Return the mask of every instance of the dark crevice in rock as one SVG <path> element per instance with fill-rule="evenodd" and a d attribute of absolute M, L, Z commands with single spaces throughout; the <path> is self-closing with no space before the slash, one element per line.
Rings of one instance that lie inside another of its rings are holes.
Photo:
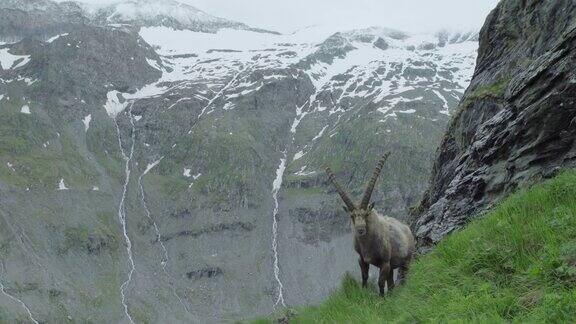
<path fill-rule="evenodd" d="M 301 240 L 307 244 L 315 244 L 321 242 L 329 242 L 333 239 L 349 232 L 350 226 L 349 227 L 350 219 L 344 212 L 339 211 L 335 212 L 328 208 L 316 209 L 301 207 L 289 211 L 289 217 L 297 219 L 299 223 L 303 225 L 302 229 L 304 234 Z"/>
<path fill-rule="evenodd" d="M 251 223 L 241 222 L 235 222 L 231 223 L 222 223 L 215 225 L 210 226 L 202 229 L 194 230 L 186 230 L 175 233 L 170 234 L 162 235 L 161 241 L 166 242 L 175 238 L 182 237 L 196 238 L 202 235 L 209 234 L 213 234 L 223 232 L 249 232 L 255 229 L 255 225 Z M 158 242 L 157 238 L 153 243 Z"/>
<path fill-rule="evenodd" d="M 223 275 L 223 271 L 221 268 L 217 267 L 209 266 L 207 266 L 200 269 L 190 271 L 186 273 L 186 277 L 189 279 L 196 280 L 205 279 L 209 279 Z"/>

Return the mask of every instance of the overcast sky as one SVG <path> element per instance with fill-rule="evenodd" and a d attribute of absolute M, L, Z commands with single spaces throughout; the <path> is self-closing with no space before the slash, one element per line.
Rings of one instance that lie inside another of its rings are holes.
<path fill-rule="evenodd" d="M 339 30 L 373 26 L 380 26 L 394 28 L 410 32 L 418 32 L 435 31 L 442 28 L 457 29 L 480 29 L 488 13 L 495 7 L 499 0 L 178 0 L 192 5 L 213 15 L 243 22 L 254 27 L 264 28 L 279 31 L 285 33 L 313 25 L 329 26 Z M 79 0 L 86 2 L 106 2 L 115 0 Z"/>
<path fill-rule="evenodd" d="M 344 29 L 373 26 L 381 26 L 395 28 L 411 32 L 423 32 L 442 28 L 463 29 L 480 28 L 489 12 L 496 6 L 499 0 L 181 0 L 211 14 L 244 22 L 252 26 L 271 29 L 283 32 L 288 32 L 311 25 L 329 25 L 339 29 Z"/>

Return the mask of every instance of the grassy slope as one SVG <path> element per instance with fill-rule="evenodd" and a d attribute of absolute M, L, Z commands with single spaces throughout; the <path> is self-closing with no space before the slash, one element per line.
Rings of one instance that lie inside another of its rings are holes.
<path fill-rule="evenodd" d="M 576 171 L 569 171 L 552 180 L 511 196 L 485 217 L 471 223 L 467 228 L 448 237 L 430 253 L 422 257 L 414 263 L 407 284 L 398 288 L 386 299 L 378 298 L 374 285 L 369 289 L 361 289 L 353 278 L 345 277 L 342 288 L 320 306 L 300 309 L 292 322 L 300 323 L 446 322 L 482 322 L 486 323 L 503 322 L 572 322 L 576 316 Z"/>

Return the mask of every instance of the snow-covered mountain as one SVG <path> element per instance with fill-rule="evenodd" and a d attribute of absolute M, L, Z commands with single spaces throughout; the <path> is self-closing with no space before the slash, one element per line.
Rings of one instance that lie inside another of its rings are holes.
<path fill-rule="evenodd" d="M 321 170 L 330 165 L 353 196 L 357 196 L 380 153 L 393 151 L 375 196 L 379 210 L 402 219 L 424 191 L 435 150 L 473 72 L 477 46 L 477 34 L 443 32 L 415 35 L 381 27 L 342 31 L 313 26 L 288 35 L 268 33 L 224 21 L 175 2 L 126 1 L 88 9 L 78 4 L 12 0 L 0 12 L 0 31 L 0 125 L 0 311 L 0 320 L 60 322 L 64 320 L 107 322 L 222 322 L 249 317 L 322 299 L 339 284 L 342 273 L 356 268 L 347 218 Z"/>
<path fill-rule="evenodd" d="M 192 6 L 173 0 L 123 0 L 85 3 L 78 1 L 66 1 L 57 3 L 51 0 L 2 0 L 0 4 L 0 9 L 3 9 L 4 22 L 0 22 L 3 26 L 3 36 L 14 33 L 19 34 L 19 39 L 30 35 L 32 30 L 35 36 L 40 37 L 53 33 L 54 28 L 72 23 L 81 23 L 99 26 L 116 25 L 122 25 L 138 27 L 145 26 L 164 26 L 179 30 L 183 29 L 208 33 L 214 33 L 222 29 L 245 30 L 256 32 L 278 34 L 275 32 L 252 27 L 242 23 L 214 16 L 204 12 Z M 27 13 L 31 19 L 24 21 L 13 17 Z"/>
<path fill-rule="evenodd" d="M 154 46 L 162 57 L 161 61 L 150 63 L 163 72 L 163 76 L 157 83 L 195 80 L 205 92 L 220 92 L 226 102 L 259 90 L 263 85 L 302 74 L 307 76 L 315 88 L 315 92 L 309 103 L 324 104 L 319 111 L 324 111 L 326 107 L 345 110 L 357 99 L 369 100 L 374 104 L 385 104 L 387 99 L 416 90 L 436 90 L 444 92 L 453 100 L 462 94 L 470 79 L 476 54 L 476 40 L 474 33 L 451 35 L 451 42 L 444 42 L 445 33 L 426 35 L 409 35 L 381 28 L 336 32 L 331 35 L 321 30 L 313 31 L 309 29 L 290 35 L 259 34 L 246 31 L 228 30 L 212 35 L 184 30 L 178 31 L 163 27 L 147 27 L 141 29 L 140 36 L 148 43 Z M 321 102 L 329 94 L 338 100 L 331 102 Z M 261 79 L 252 80 L 256 71 Z M 448 114 L 448 108 L 442 105 L 444 114 Z M 442 102 L 446 100 L 443 95 L 438 94 Z"/>
<path fill-rule="evenodd" d="M 213 33 L 223 28 L 234 29 L 260 31 L 265 31 L 249 27 L 245 24 L 213 16 L 189 5 L 173 0 L 119 0 L 113 3 L 82 5 L 88 14 L 97 24 L 127 24 L 139 26 L 165 26 L 177 29 L 185 29 L 197 31 Z"/>

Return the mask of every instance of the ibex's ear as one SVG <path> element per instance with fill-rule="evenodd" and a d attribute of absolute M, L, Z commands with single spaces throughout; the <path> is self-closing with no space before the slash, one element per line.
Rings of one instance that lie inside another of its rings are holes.
<path fill-rule="evenodd" d="M 368 211 L 372 211 L 375 205 L 375 202 L 371 202 L 368 206 Z"/>

